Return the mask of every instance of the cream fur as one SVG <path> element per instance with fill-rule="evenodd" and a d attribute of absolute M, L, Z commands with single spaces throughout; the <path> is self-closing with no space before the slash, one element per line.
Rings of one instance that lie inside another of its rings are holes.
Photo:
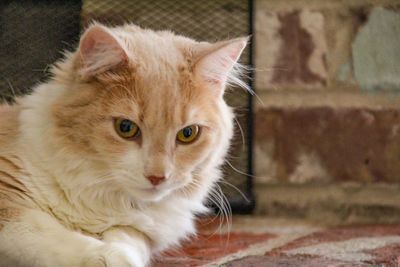
<path fill-rule="evenodd" d="M 22 197 L 28 204 L 15 207 L 21 210 L 22 215 L 12 219 L 0 231 L 0 266 L 20 265 L 25 266 L 144 266 L 148 264 L 151 254 L 179 244 L 181 240 L 195 233 L 194 221 L 196 214 L 208 212 L 203 203 L 213 185 L 220 177 L 220 167 L 228 150 L 233 131 L 233 113 L 221 97 L 216 97 L 212 90 L 223 90 L 236 61 L 245 45 L 245 39 L 228 42 L 227 45 L 200 43 L 165 32 L 156 32 L 141 29 L 133 25 L 114 28 L 107 28 L 101 25 L 93 25 L 82 38 L 81 47 L 75 53 L 67 54 L 66 59 L 58 63 L 52 80 L 35 88 L 34 93 L 19 100 L 15 118 L 18 122 L 19 130 L 13 141 L 16 145 L 11 148 L 0 145 L 0 155 L 12 155 L 20 160 L 18 164 L 23 171 L 17 177 L 30 191 Z M 143 134 L 141 143 L 127 142 L 116 135 L 111 123 L 100 121 L 88 130 L 93 130 L 93 136 L 81 131 L 85 125 L 84 119 L 94 111 L 105 112 L 104 116 L 129 116 L 135 121 L 140 121 L 139 114 L 145 109 L 139 107 L 138 96 L 143 97 L 146 113 L 141 127 Z M 182 146 L 173 144 L 177 130 L 194 123 L 204 125 L 204 130 L 196 144 Z M 111 85 L 122 80 L 125 87 L 136 87 L 125 100 L 118 98 L 116 89 L 98 89 L 104 85 Z M 153 190 L 145 175 L 168 175 L 168 180 Z M 85 112 L 77 112 L 70 106 L 83 99 L 93 97 Z M 209 83 L 209 79 L 196 76 L 196 71 L 208 74 L 217 73 L 221 83 Z M 108 105 L 102 106 L 98 101 L 105 90 L 110 90 L 110 96 L 100 99 Z M 171 107 L 182 107 L 182 112 L 178 111 Z M 97 37 L 101 42 L 101 46 L 96 46 Z M 161 98 L 158 90 L 165 90 Z M 105 113 L 108 107 L 113 114 Z M 129 82 L 135 74 L 133 85 Z M 89 96 L 91 91 L 100 93 Z M 0 195 L 7 191 L 0 188 Z M 187 86 L 186 93 L 180 92 Z M 166 114 L 160 111 L 164 106 Z"/>

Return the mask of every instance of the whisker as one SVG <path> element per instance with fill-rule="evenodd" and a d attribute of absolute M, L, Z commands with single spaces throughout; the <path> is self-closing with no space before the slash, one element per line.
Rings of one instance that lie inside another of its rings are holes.
<path fill-rule="evenodd" d="M 257 176 L 246 173 L 241 171 L 236 168 L 226 159 L 225 158 L 225 162 L 236 172 L 240 174 L 242 174 L 249 177 L 256 178 L 257 178 Z"/>
<path fill-rule="evenodd" d="M 221 188 L 217 183 L 216 186 L 220 194 L 222 204 L 223 202 L 225 213 L 225 217 L 227 225 L 227 239 L 225 245 L 227 248 L 230 239 L 230 235 L 232 220 L 232 210 L 229 203 L 227 199 L 223 193 Z"/>
<path fill-rule="evenodd" d="M 209 193 L 209 195 L 208 200 L 217 207 L 217 212 L 212 220 L 213 221 L 219 217 L 220 221 L 218 227 L 210 236 L 211 237 L 217 233 L 218 232 L 222 233 L 222 228 L 224 220 L 227 216 L 227 209 L 225 205 L 224 200 L 221 196 L 221 194 L 214 188 L 212 188 Z M 198 186 L 200 187 L 201 185 L 195 181 L 192 181 L 193 185 Z"/>
<path fill-rule="evenodd" d="M 244 132 L 237 118 L 235 117 L 234 119 L 236 123 L 237 124 L 240 131 L 241 136 L 242 140 L 242 151 L 244 151 L 245 147 L 244 148 L 245 144 L 245 141 Z"/>
<path fill-rule="evenodd" d="M 240 189 L 229 182 L 224 180 L 220 180 L 219 183 L 222 183 L 231 187 L 237 191 L 245 200 L 245 201 L 250 202 L 250 201 L 247 197 Z"/>
<path fill-rule="evenodd" d="M 266 106 L 262 99 L 257 95 L 259 94 L 254 93 L 253 96 L 255 96 L 259 103 L 264 107 Z"/>
<path fill-rule="evenodd" d="M 11 83 L 9 79 L 6 79 L 7 82 L 9 86 L 13 97 L 16 98 L 16 96 L 14 88 Z"/>

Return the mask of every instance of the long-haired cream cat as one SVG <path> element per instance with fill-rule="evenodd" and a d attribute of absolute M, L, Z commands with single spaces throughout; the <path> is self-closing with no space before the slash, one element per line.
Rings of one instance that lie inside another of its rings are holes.
<path fill-rule="evenodd" d="M 37 86 L 31 95 L 18 99 L 16 105 L 0 107 L 0 266 L 70 267 L 75 266 L 109 266 L 114 267 L 147 266 L 153 253 L 178 244 L 180 240 L 195 232 L 194 217 L 207 210 L 203 204 L 208 193 L 221 175 L 219 168 L 223 162 L 233 133 L 233 112 L 223 100 L 224 87 L 230 82 L 241 83 L 235 73 L 236 62 L 247 42 L 246 38 L 214 43 L 198 42 L 167 32 L 155 32 L 132 25 L 110 28 L 95 23 L 83 34 L 77 51 L 69 54 L 53 68 L 53 77 L 49 82 Z"/>

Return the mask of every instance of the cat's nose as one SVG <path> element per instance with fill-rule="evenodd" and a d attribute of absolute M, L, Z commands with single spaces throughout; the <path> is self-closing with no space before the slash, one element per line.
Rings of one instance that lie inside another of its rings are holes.
<path fill-rule="evenodd" d="M 150 175 L 152 176 L 146 176 L 146 178 L 150 181 L 152 185 L 156 186 L 163 182 L 165 179 L 165 177 L 164 176 L 158 177 L 160 176 L 156 176 Z"/>

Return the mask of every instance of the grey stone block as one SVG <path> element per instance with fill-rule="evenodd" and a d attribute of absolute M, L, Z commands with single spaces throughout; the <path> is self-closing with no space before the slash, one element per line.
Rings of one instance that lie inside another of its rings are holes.
<path fill-rule="evenodd" d="M 355 76 L 359 84 L 363 90 L 400 90 L 400 14 L 395 11 L 379 7 L 373 9 L 366 24 L 359 31 L 352 46 Z"/>

